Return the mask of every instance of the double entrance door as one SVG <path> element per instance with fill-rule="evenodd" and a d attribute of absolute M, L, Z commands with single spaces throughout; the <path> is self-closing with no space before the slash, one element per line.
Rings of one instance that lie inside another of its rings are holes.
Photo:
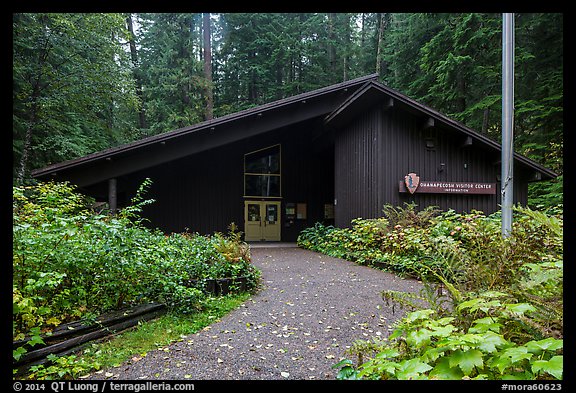
<path fill-rule="evenodd" d="M 245 201 L 245 241 L 280 241 L 281 228 L 280 221 L 280 208 L 281 202 L 277 201 Z"/>

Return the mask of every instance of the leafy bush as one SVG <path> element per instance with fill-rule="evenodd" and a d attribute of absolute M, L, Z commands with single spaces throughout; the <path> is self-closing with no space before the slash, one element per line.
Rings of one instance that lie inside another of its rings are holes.
<path fill-rule="evenodd" d="M 250 256 L 238 234 L 207 236 L 186 233 L 166 235 L 159 231 L 145 228 L 139 216 L 142 207 L 151 202 L 142 196 L 150 182 L 146 180 L 128 208 L 121 210 L 116 216 L 96 214 L 89 209 L 93 201 L 76 193 L 74 187 L 67 183 L 41 183 L 37 186 L 13 187 L 13 340 L 33 337 L 26 346 L 13 350 L 16 361 L 31 346 L 42 343 L 40 335 L 48 333 L 61 323 L 87 318 L 125 306 L 147 302 L 162 302 L 178 312 L 191 312 L 200 308 L 206 295 L 200 289 L 190 285 L 190 280 L 199 280 L 223 274 L 227 277 L 249 276 L 250 289 L 256 288 L 260 273 L 250 262 Z"/>
<path fill-rule="evenodd" d="M 76 355 L 58 356 L 51 354 L 46 357 L 49 361 L 49 365 L 37 365 L 31 366 L 27 379 L 34 380 L 51 380 L 76 379 L 81 376 L 94 369 L 100 369 L 100 364 L 89 362 Z"/>
<path fill-rule="evenodd" d="M 562 377 L 563 294 L 563 219 L 561 207 L 544 212 L 518 207 L 514 209 L 515 216 L 511 236 L 502 238 L 499 212 L 487 217 L 477 210 L 465 215 L 450 211 L 439 213 L 433 209 L 417 212 L 412 204 L 402 208 L 384 207 L 385 217 L 370 220 L 356 219 L 351 228 L 341 229 L 317 225 L 304 231 L 297 243 L 302 247 L 365 264 L 370 264 L 405 276 L 414 277 L 424 281 L 424 290 L 416 294 L 385 290 L 382 294 L 385 301 L 408 309 L 411 313 L 399 322 L 389 342 L 358 340 L 348 353 L 358 355 L 358 365 L 347 359 L 339 363 L 341 379 L 390 379 L 394 378 L 445 379 L 493 379 L 508 378 L 545 379 Z"/>
<path fill-rule="evenodd" d="M 364 264 L 380 266 L 387 270 L 409 277 L 438 282 L 438 275 L 457 283 L 462 289 L 471 290 L 499 288 L 516 281 L 522 271 L 521 266 L 527 263 L 538 263 L 545 259 L 551 260 L 562 259 L 562 223 L 561 214 L 550 215 L 525 208 L 515 208 L 516 215 L 511 238 L 504 239 L 501 235 L 499 212 L 487 217 L 477 210 L 467 214 L 459 214 L 452 210 L 438 214 L 434 207 L 417 212 L 412 204 L 403 209 L 384 207 L 388 218 L 366 219 L 354 219 L 351 228 L 337 228 L 316 223 L 314 227 L 303 230 L 297 239 L 300 247 Z"/>
<path fill-rule="evenodd" d="M 362 354 L 371 349 L 378 354 L 355 368 L 351 360 L 342 361 L 333 367 L 341 367 L 338 378 L 343 379 L 504 379 L 562 379 L 563 367 L 563 340 L 552 338 L 528 341 L 524 343 L 519 343 L 511 339 L 505 324 L 518 318 L 526 316 L 533 308 L 525 303 L 504 303 L 499 300 L 499 294 L 491 293 L 465 301 L 457 307 L 463 318 L 449 317 L 438 318 L 433 310 L 427 309 L 411 312 L 398 323 L 389 338 L 390 342 L 374 342 L 356 343 L 355 351 Z M 462 319 L 467 319 L 470 323 L 465 325 L 461 323 Z"/>

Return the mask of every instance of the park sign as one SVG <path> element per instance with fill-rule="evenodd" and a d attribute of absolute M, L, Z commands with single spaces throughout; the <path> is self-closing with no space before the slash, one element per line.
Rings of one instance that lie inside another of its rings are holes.
<path fill-rule="evenodd" d="M 496 194 L 496 183 L 464 182 L 440 181 L 427 181 L 421 180 L 415 173 L 406 174 L 404 181 L 399 181 L 399 192 L 403 193 L 408 192 L 412 194 L 417 193 L 430 193 L 453 194 Z"/>

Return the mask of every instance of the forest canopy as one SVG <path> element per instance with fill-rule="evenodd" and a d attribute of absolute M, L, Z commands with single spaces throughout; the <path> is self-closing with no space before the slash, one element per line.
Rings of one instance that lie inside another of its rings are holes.
<path fill-rule="evenodd" d="M 29 184 L 31 170 L 244 109 L 368 74 L 378 73 L 380 81 L 498 141 L 501 134 L 501 99 L 502 15 L 478 13 L 261 13 L 204 14 L 166 13 L 15 13 L 13 17 L 13 177 L 15 184 Z M 561 174 L 563 169 L 563 15 L 554 13 L 517 13 L 515 17 L 515 150 Z M 562 180 L 562 176 L 553 181 L 531 184 L 529 204 L 547 206 L 562 203 Z"/>

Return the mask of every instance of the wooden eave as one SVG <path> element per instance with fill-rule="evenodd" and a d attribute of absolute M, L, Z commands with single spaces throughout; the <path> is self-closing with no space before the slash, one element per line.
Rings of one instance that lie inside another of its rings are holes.
<path fill-rule="evenodd" d="M 493 140 L 431 108 L 412 99 L 374 80 L 366 82 L 363 86 L 352 94 L 339 106 L 324 118 L 324 123 L 333 128 L 340 128 L 353 119 L 359 113 L 382 102 L 387 108 L 394 107 L 401 107 L 417 115 L 424 117 L 426 124 L 442 125 L 450 129 L 463 133 L 465 137 L 496 150 L 501 151 L 501 145 Z M 555 172 L 520 154 L 514 153 L 514 159 L 535 171 L 542 174 L 543 178 L 552 179 L 558 176 Z"/>

